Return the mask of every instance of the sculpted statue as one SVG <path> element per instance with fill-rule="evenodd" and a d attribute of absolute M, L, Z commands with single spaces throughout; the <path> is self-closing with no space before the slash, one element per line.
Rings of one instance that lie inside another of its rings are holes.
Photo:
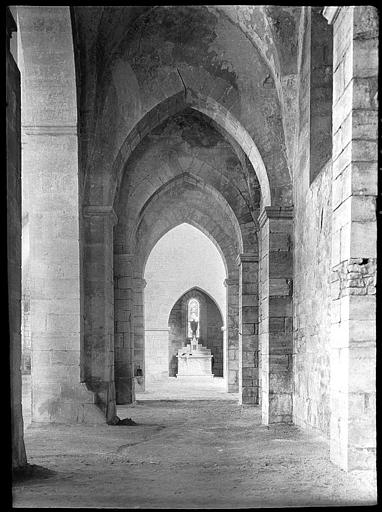
<path fill-rule="evenodd" d="M 198 326 L 198 321 L 197 321 L 193 319 L 190 322 L 190 327 L 192 332 L 192 336 L 193 338 L 196 337 L 196 334 Z"/>

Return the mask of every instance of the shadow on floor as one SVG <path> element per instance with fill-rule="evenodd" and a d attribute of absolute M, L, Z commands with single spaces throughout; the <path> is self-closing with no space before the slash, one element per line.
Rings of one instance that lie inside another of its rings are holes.
<path fill-rule="evenodd" d="M 39 465 L 33 464 L 27 464 L 20 468 L 14 469 L 12 473 L 12 479 L 15 484 L 27 481 L 32 479 L 37 480 L 50 478 L 57 475 L 57 472 Z"/>

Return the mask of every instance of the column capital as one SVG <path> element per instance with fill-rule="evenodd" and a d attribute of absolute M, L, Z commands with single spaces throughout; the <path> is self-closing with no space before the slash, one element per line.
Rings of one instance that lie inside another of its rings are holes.
<path fill-rule="evenodd" d="M 78 132 L 77 125 L 68 124 L 54 125 L 33 125 L 21 124 L 22 134 L 22 142 L 26 142 L 25 136 L 45 136 L 72 135 L 77 136 Z"/>
<path fill-rule="evenodd" d="M 237 266 L 239 266 L 243 263 L 259 262 L 259 258 L 258 253 L 253 252 L 249 252 L 247 253 L 241 253 L 237 255 L 236 262 Z"/>
<path fill-rule="evenodd" d="M 109 206 L 101 205 L 88 205 L 90 206 L 83 207 L 83 216 L 85 217 L 100 216 L 110 217 L 112 221 L 113 225 L 114 225 L 118 222 L 118 218 L 114 211 L 113 207 Z"/>
<path fill-rule="evenodd" d="M 137 284 L 141 286 L 143 290 L 146 286 L 147 284 L 147 282 L 144 278 L 138 277 L 133 277 L 133 281 Z"/>
<path fill-rule="evenodd" d="M 342 6 L 325 6 L 322 13 L 323 15 L 327 20 L 329 25 L 335 24 L 334 23 L 337 18 Z"/>
<path fill-rule="evenodd" d="M 115 258 L 123 258 L 127 260 L 132 259 L 136 256 L 135 255 L 134 253 L 119 253 L 115 252 L 114 255 Z"/>
<path fill-rule="evenodd" d="M 261 228 L 268 219 L 293 219 L 293 206 L 265 206 L 259 216 L 258 221 Z"/>
<path fill-rule="evenodd" d="M 226 287 L 234 285 L 238 285 L 239 284 L 238 280 L 234 279 L 233 279 L 228 278 L 223 281 L 224 286 Z"/>

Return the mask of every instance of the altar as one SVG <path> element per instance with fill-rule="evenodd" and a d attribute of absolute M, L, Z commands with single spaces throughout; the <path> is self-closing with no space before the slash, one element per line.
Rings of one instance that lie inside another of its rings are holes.
<path fill-rule="evenodd" d="M 214 378 L 211 370 L 212 368 L 212 355 L 210 350 L 198 343 L 198 341 L 195 336 L 190 341 L 190 343 L 178 350 L 177 358 L 178 360 L 178 372 L 176 376 L 179 380 L 200 381 L 210 380 Z"/>

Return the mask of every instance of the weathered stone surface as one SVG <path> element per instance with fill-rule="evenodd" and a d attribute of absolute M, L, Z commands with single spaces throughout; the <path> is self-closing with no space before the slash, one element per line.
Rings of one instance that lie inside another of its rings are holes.
<path fill-rule="evenodd" d="M 21 250 L 21 232 L 22 228 L 21 211 L 21 143 L 20 104 L 21 97 L 20 88 L 20 73 L 10 50 L 10 38 L 16 38 L 16 24 L 9 10 L 7 8 L 6 61 L 6 95 L 7 115 L 6 134 L 7 156 L 6 183 L 7 209 L 7 250 L 8 262 L 7 266 L 8 276 L 8 323 L 11 383 L 11 404 L 12 468 L 16 469 L 22 467 L 26 464 L 26 457 L 23 433 L 23 421 L 21 405 L 21 331 L 21 263 L 22 259 Z"/>
<path fill-rule="evenodd" d="M 38 422 L 63 422 L 104 421 L 104 417 L 95 404 L 95 396 L 82 384 L 83 370 L 80 366 L 81 330 L 80 233 L 79 217 L 80 195 L 78 174 L 77 113 L 73 44 L 69 9 L 65 7 L 42 9 L 28 6 L 17 9 L 20 31 L 22 78 L 22 126 L 23 148 L 22 157 L 23 179 L 23 213 L 28 216 L 29 232 L 29 252 L 28 275 L 24 274 L 29 286 L 32 357 L 32 420 Z M 102 259 L 90 259 L 89 264 L 95 272 L 103 267 Z M 95 413 L 89 415 L 89 408 L 93 408 Z M 86 415 L 83 405 L 88 404 Z M 52 340 L 50 345 L 46 344 L 48 339 Z"/>
<path fill-rule="evenodd" d="M 293 361 L 294 375 L 293 420 L 297 425 L 314 427 L 329 437 L 330 403 L 329 405 L 330 383 L 329 352 L 330 348 L 330 320 L 333 313 L 331 309 L 330 267 L 331 253 L 331 166 L 327 165 L 321 170 L 308 190 L 301 186 L 295 189 L 296 202 L 294 270 L 294 285 L 293 289 L 294 309 L 293 315 L 294 325 L 293 335 L 294 353 Z M 304 167 L 297 172 L 307 172 Z"/>
<path fill-rule="evenodd" d="M 89 107 L 97 89 L 105 106 L 102 123 L 97 123 L 96 133 L 84 145 L 83 157 L 86 168 L 105 169 L 105 176 L 114 176 L 110 169 L 112 163 L 122 157 L 121 146 L 125 160 L 145 134 L 170 113 L 180 109 L 184 100 L 184 87 L 187 91 L 186 99 L 197 104 L 204 97 L 205 108 L 210 109 L 217 102 L 211 113 L 244 149 L 253 163 L 256 173 L 265 164 L 254 165 L 261 154 L 250 145 L 253 129 L 259 133 L 258 142 L 265 149 L 261 153 L 271 174 L 278 168 L 278 176 L 283 175 L 281 186 L 275 183 L 273 189 L 280 199 L 290 203 L 291 197 L 287 190 L 289 178 L 285 158 L 276 142 L 278 136 L 284 137 L 276 88 L 263 86 L 270 72 L 257 51 L 258 39 L 255 47 L 231 18 L 203 7 L 184 6 L 176 9 L 164 7 L 157 10 L 155 16 L 149 11 L 133 23 L 126 20 L 126 30 L 129 36 L 126 40 L 120 37 L 118 30 L 112 31 L 114 43 L 105 37 L 101 27 L 91 26 L 95 19 L 89 19 L 86 10 L 75 8 L 76 29 L 81 33 L 80 63 L 86 67 L 90 75 L 100 80 L 99 85 L 86 81 L 87 94 L 84 93 L 82 109 L 87 112 L 84 121 L 84 129 L 89 131 L 94 124 L 94 114 Z M 100 74 L 95 56 L 95 46 L 86 44 L 89 38 L 108 48 L 111 58 L 107 65 L 107 73 Z M 88 192 L 97 199 L 101 193 L 98 188 L 103 186 L 111 201 L 115 182 L 108 183 L 94 175 L 97 185 L 93 190 L 90 186 Z M 129 12 L 117 13 L 112 6 L 109 11 L 109 28 L 121 22 Z M 171 34 L 164 29 L 159 31 L 155 28 L 159 20 L 170 20 L 174 28 Z M 255 120 L 247 107 L 254 102 L 258 103 L 258 115 Z M 285 84 L 293 84 L 293 74 L 289 66 Z M 286 85 L 280 92 L 282 102 L 290 92 Z M 145 24 L 144 39 L 138 37 L 141 22 Z M 272 112 L 261 112 L 265 98 Z M 176 34 L 187 32 L 191 37 L 178 39 Z M 285 49 L 291 39 L 290 33 L 280 48 Z M 105 151 L 99 151 L 97 144 L 103 142 Z M 102 127 L 109 125 L 106 138 Z M 149 26 L 155 36 L 148 38 Z M 225 110 L 222 116 L 219 111 L 220 103 Z M 279 135 L 273 137 L 267 135 L 273 131 Z M 261 176 L 265 195 L 266 184 Z M 119 130 L 113 130 L 112 125 L 119 126 Z M 288 108 L 283 104 L 284 111 L 289 113 Z M 289 121 L 290 131 L 294 125 Z M 220 59 L 224 53 L 224 64 Z M 129 141 L 125 140 L 130 131 Z M 121 106 L 117 107 L 115 99 Z"/>
<path fill-rule="evenodd" d="M 349 470 L 367 469 L 373 471 L 375 466 L 375 427 L 372 420 L 367 426 L 358 422 L 357 417 L 363 416 L 364 408 L 359 401 L 353 401 L 353 394 L 364 394 L 367 402 L 375 390 L 375 331 L 376 233 L 375 181 L 377 176 L 376 135 L 376 116 L 377 104 L 376 87 L 378 67 L 375 57 L 378 44 L 376 38 L 378 19 L 377 10 L 371 6 L 355 6 L 338 9 L 334 22 L 334 59 L 341 72 L 334 74 L 334 89 L 337 100 L 333 110 L 333 127 L 335 151 L 333 155 L 333 168 L 335 180 L 333 188 L 333 227 L 331 292 L 333 301 L 331 367 L 331 458 L 343 468 Z M 360 178 L 360 169 L 365 169 L 365 176 Z M 370 59 L 364 57 L 368 54 Z"/>
<path fill-rule="evenodd" d="M 261 228 L 260 257 L 260 271 L 259 275 L 260 287 L 260 334 L 261 368 L 262 420 L 265 424 L 277 422 L 292 422 L 292 394 L 285 395 L 284 379 L 278 379 L 275 375 L 281 372 L 285 373 L 285 377 L 289 380 L 292 370 L 292 337 L 287 334 L 289 323 L 292 319 L 292 307 L 291 296 L 282 296 L 285 289 L 283 284 L 288 281 L 288 293 L 293 274 L 292 259 L 292 210 L 272 207 L 264 209 L 259 218 Z M 284 239 L 279 237 L 278 233 L 284 233 L 289 242 L 285 251 Z M 273 281 L 272 296 L 268 282 L 271 277 Z M 275 236 L 275 242 L 271 242 Z M 278 248 L 276 241 L 280 244 Z"/>
<path fill-rule="evenodd" d="M 330 437 L 331 459 L 346 469 L 372 469 L 375 458 L 375 378 L 376 232 L 378 81 L 378 15 L 372 6 L 326 7 L 331 22 L 327 24 L 319 7 L 243 6 L 72 7 L 17 7 L 20 28 L 18 53 L 22 79 L 23 131 L 23 345 L 32 349 L 33 418 L 45 422 L 115 422 L 115 403 L 133 403 L 136 390 L 144 391 L 146 376 L 166 377 L 169 371 L 168 318 L 175 302 L 197 284 L 194 278 L 172 295 L 175 270 L 164 258 L 157 265 L 166 275 L 156 289 L 142 280 L 148 259 L 167 232 L 186 222 L 207 235 L 222 255 L 224 270 L 218 280 L 220 298 L 202 286 L 217 302 L 222 316 L 204 337 L 219 341 L 215 368 L 225 376 L 228 391 L 239 392 L 241 404 L 261 404 L 264 424 L 292 421 Z M 8 193 L 9 297 L 14 314 L 11 318 L 12 358 L 18 361 L 19 334 L 20 196 Z M 7 89 L 8 190 L 18 188 L 15 156 L 21 147 L 13 126 L 17 116 L 15 87 Z M 12 397 L 17 439 L 21 439 L 18 364 L 13 361 Z M 205 250 L 195 272 L 211 283 L 217 275 Z M 15 67 L 7 61 L 7 78 L 16 78 Z M 22 444 L 16 445 L 14 454 L 22 461 Z M 176 337 L 182 335 L 178 316 Z M 153 364 L 146 363 L 151 349 Z M 188 245 L 181 240 L 179 252 Z M 223 333 L 217 323 L 224 322 Z"/>

